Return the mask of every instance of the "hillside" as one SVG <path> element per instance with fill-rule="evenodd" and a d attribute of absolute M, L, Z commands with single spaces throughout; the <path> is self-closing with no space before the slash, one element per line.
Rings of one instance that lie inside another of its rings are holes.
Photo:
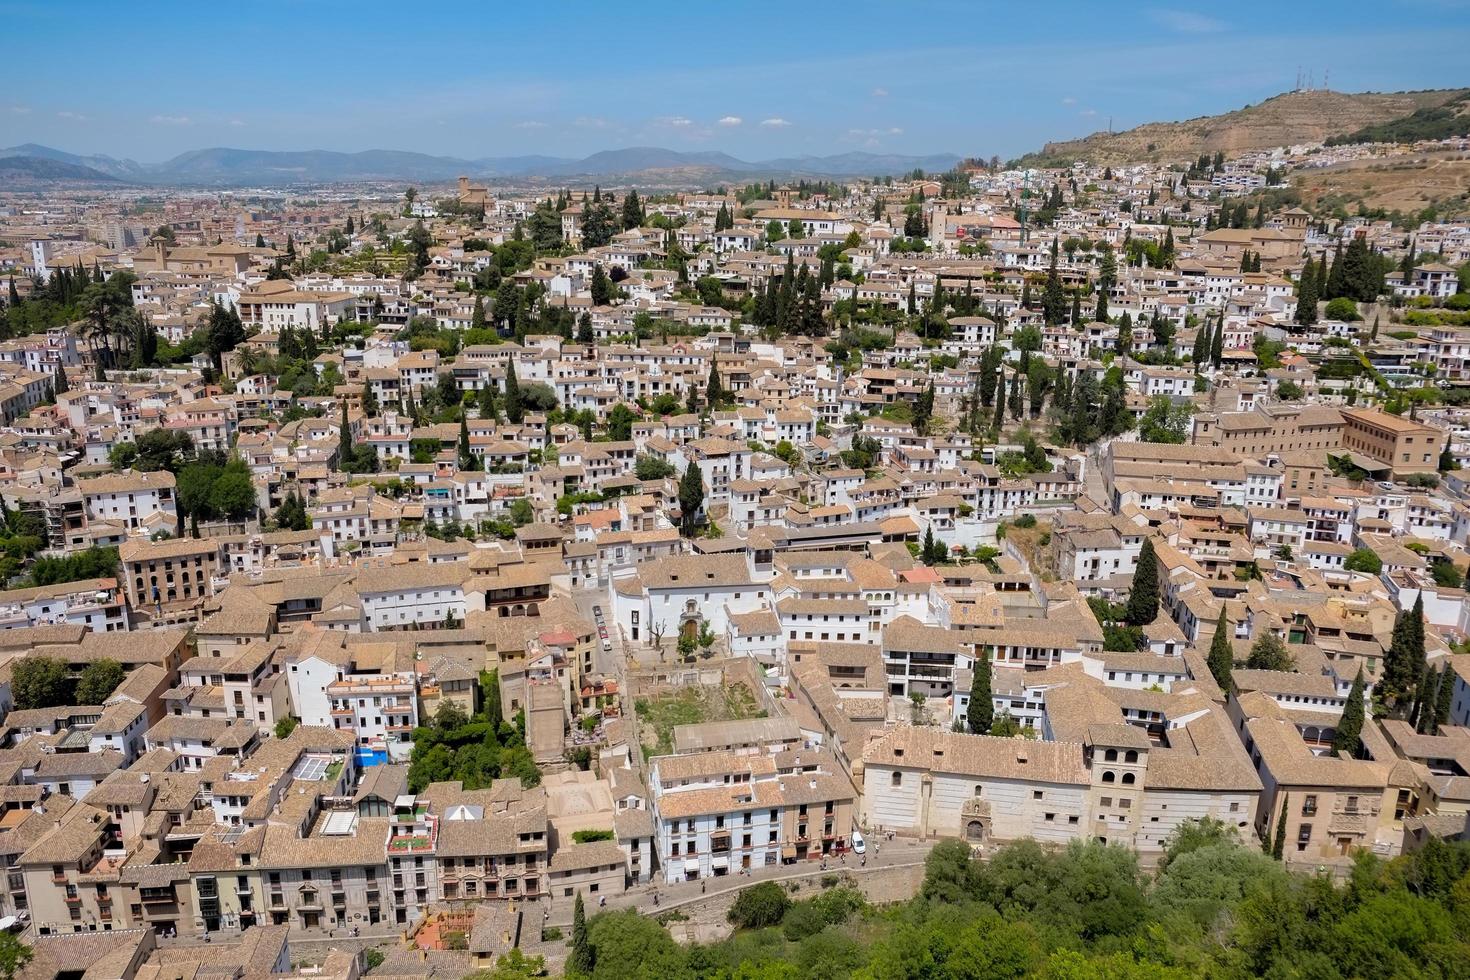
<path fill-rule="evenodd" d="M 1470 216 L 1470 160 L 1453 153 L 1355 161 L 1331 167 L 1304 170 L 1292 175 L 1292 183 L 1300 195 L 1302 205 L 1316 213 L 1330 212 L 1339 207 L 1350 213 L 1357 213 L 1359 204 L 1368 209 L 1415 215 L 1432 206 L 1440 220 Z"/>
<path fill-rule="evenodd" d="M 104 183 L 117 183 L 117 178 L 88 167 L 61 161 L 34 156 L 0 157 L 0 174 L 9 179 L 40 181 L 70 181 Z"/>
<path fill-rule="evenodd" d="M 1098 132 L 1080 139 L 1049 143 L 1039 152 L 1023 158 L 1021 163 L 1035 166 L 1081 159 L 1104 164 L 1187 161 L 1220 151 L 1230 155 L 1289 144 L 1322 141 L 1402 119 L 1424 108 L 1439 106 L 1465 95 L 1466 89 L 1392 93 L 1343 93 L 1321 90 L 1286 93 L 1231 112 L 1176 122 L 1151 123 L 1117 133 Z"/>

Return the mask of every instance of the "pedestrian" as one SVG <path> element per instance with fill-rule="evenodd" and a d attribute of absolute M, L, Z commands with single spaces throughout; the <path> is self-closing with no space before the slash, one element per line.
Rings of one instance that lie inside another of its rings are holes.
<path fill-rule="evenodd" d="M 599 907 L 604 908 L 606 907 L 606 896 L 599 896 Z"/>
<path fill-rule="evenodd" d="M 706 894 L 706 883 L 702 879 L 701 884 L 701 894 Z"/>
<path fill-rule="evenodd" d="M 866 864 L 866 855 L 863 855 L 861 859 L 860 866 L 865 868 Z"/>

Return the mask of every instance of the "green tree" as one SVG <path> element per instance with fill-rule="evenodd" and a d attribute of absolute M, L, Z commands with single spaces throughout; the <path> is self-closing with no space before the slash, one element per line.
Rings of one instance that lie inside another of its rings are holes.
<path fill-rule="evenodd" d="M 778 882 L 766 881 L 741 890 L 727 913 L 728 920 L 738 928 L 759 929 L 778 924 L 791 905 L 785 891 Z"/>
<path fill-rule="evenodd" d="M 120 662 L 110 658 L 102 658 L 89 664 L 82 672 L 77 682 L 75 696 L 77 703 L 87 705 L 101 705 L 125 679 L 126 673 Z"/>
<path fill-rule="evenodd" d="M 638 414 L 622 402 L 617 402 L 607 415 L 607 429 L 609 437 L 614 441 L 623 442 L 632 440 L 632 426 L 638 419 Z"/>
<path fill-rule="evenodd" d="M 72 695 L 66 663 L 57 658 L 32 654 L 13 664 L 11 687 L 16 709 L 46 708 L 70 703 Z"/>
<path fill-rule="evenodd" d="M 504 406 L 506 417 L 511 424 L 520 425 L 524 420 L 524 408 L 520 388 L 515 369 L 514 358 L 507 359 L 507 369 L 504 392 Z"/>
<path fill-rule="evenodd" d="M 712 359 L 705 391 L 705 404 L 711 412 L 715 411 L 727 398 L 718 370 L 717 362 Z"/>
<path fill-rule="evenodd" d="M 590 977 L 595 967 L 595 951 L 591 943 L 588 931 L 582 894 L 579 889 L 575 895 L 573 914 L 571 944 L 571 949 L 566 966 L 568 976 Z"/>
<path fill-rule="evenodd" d="M 222 467 L 210 490 L 210 507 L 213 512 L 237 520 L 249 518 L 257 512 L 257 495 L 249 469 L 242 460 L 235 458 Z"/>
<path fill-rule="evenodd" d="M 1333 755 L 1344 755 L 1355 758 L 1361 750 L 1361 733 L 1365 718 L 1364 690 L 1365 686 L 1363 670 L 1360 666 L 1351 688 L 1342 715 L 1336 728 L 1333 743 Z"/>
<path fill-rule="evenodd" d="M 0 932 L 0 980 L 14 980 L 33 959 L 34 953 L 33 948 L 25 944 L 15 935 L 9 932 Z"/>
<path fill-rule="evenodd" d="M 1294 667 L 1294 662 L 1281 639 L 1271 632 L 1263 632 L 1253 644 L 1248 657 L 1246 667 L 1250 670 L 1291 671 Z"/>
<path fill-rule="evenodd" d="M 1412 696 L 1425 661 L 1423 625 L 1423 601 L 1420 595 L 1411 611 L 1400 611 L 1393 628 L 1391 643 L 1384 660 L 1384 669 L 1381 679 L 1375 686 L 1375 695 L 1384 707 L 1406 707 Z"/>
<path fill-rule="evenodd" d="M 1212 639 L 1207 662 L 1212 675 L 1222 691 L 1229 693 L 1233 688 L 1232 676 L 1234 655 L 1230 637 L 1230 629 L 1226 620 L 1225 609 L 1223 604 L 1217 621 L 1214 635 Z"/>
<path fill-rule="evenodd" d="M 915 432 L 921 435 L 926 434 L 933 414 L 935 395 L 935 387 L 932 380 L 917 398 L 913 411 L 912 422 Z"/>
<path fill-rule="evenodd" d="M 461 470 L 479 470 L 479 461 L 469 448 L 469 420 L 465 415 L 465 411 L 462 407 L 460 414 L 459 461 Z"/>
<path fill-rule="evenodd" d="M 345 400 L 341 408 L 339 426 L 339 445 L 338 449 L 339 465 L 345 464 L 353 458 L 353 443 Z"/>
<path fill-rule="evenodd" d="M 597 306 L 606 306 L 610 304 L 613 296 L 613 285 L 602 265 L 598 262 L 594 267 L 589 289 L 592 301 Z"/>
<path fill-rule="evenodd" d="M 705 497 L 705 487 L 699 466 L 692 461 L 686 468 L 679 481 L 678 496 L 685 536 L 692 536 L 696 523 L 698 513 L 703 506 Z"/>
<path fill-rule="evenodd" d="M 1353 551 L 1344 562 L 1344 568 L 1349 571 L 1364 572 L 1376 576 L 1382 572 L 1382 562 L 1379 556 L 1371 549 L 1365 548 L 1358 548 Z"/>
<path fill-rule="evenodd" d="M 674 475 L 676 471 L 673 465 L 656 457 L 645 455 L 639 455 L 635 462 L 635 477 L 640 480 L 656 480 L 665 479 Z"/>
<path fill-rule="evenodd" d="M 1157 560 L 1151 538 L 1145 538 L 1139 554 L 1132 579 L 1126 608 L 1125 619 L 1130 625 L 1142 627 L 1151 624 L 1157 618 L 1159 607 L 1159 590 Z"/>
<path fill-rule="evenodd" d="M 1139 422 L 1139 434 L 1141 441 L 1150 443 L 1183 444 L 1187 438 L 1192 418 L 1192 409 L 1189 403 L 1176 403 L 1167 395 L 1155 395 Z"/>
<path fill-rule="evenodd" d="M 636 191 L 630 189 L 624 200 L 622 210 L 622 229 L 627 230 L 640 227 L 644 220 L 644 212 Z"/>
<path fill-rule="evenodd" d="M 1440 727 L 1449 723 L 1451 717 L 1453 693 L 1456 682 L 1456 676 L 1448 664 L 1441 669 L 1434 709 L 1431 731 L 1437 731 Z"/>
<path fill-rule="evenodd" d="M 1298 284 L 1297 307 L 1294 321 L 1300 325 L 1311 325 L 1316 323 L 1318 318 L 1318 285 L 1317 274 L 1312 261 L 1308 258 Z"/>
<path fill-rule="evenodd" d="M 991 665 L 989 657 L 981 651 L 975 658 L 972 669 L 972 681 L 967 708 L 966 720 L 970 732 L 974 734 L 984 734 L 989 732 L 994 719 L 994 710 L 991 679 Z"/>
<path fill-rule="evenodd" d="M 274 734 L 277 739 L 287 739 L 299 725 L 299 720 L 293 716 L 288 715 L 278 719 L 274 727 Z"/>
<path fill-rule="evenodd" d="M 1043 292 L 1042 306 L 1045 323 L 1049 326 L 1054 326 L 1065 322 L 1067 311 L 1066 297 L 1063 291 L 1057 266 L 1058 254 L 1057 241 L 1053 239 L 1050 255 L 1050 262 Z"/>
<path fill-rule="evenodd" d="M 925 861 L 925 873 L 920 892 L 924 899 L 943 904 L 959 904 L 970 898 L 976 890 L 976 871 L 972 852 L 969 845 L 957 839 L 950 838 L 939 841 L 931 850 Z"/>
<path fill-rule="evenodd" d="M 1271 848 L 1271 856 L 1279 861 L 1283 859 L 1288 811 L 1288 794 L 1283 794 L 1282 806 L 1279 814 Z"/>

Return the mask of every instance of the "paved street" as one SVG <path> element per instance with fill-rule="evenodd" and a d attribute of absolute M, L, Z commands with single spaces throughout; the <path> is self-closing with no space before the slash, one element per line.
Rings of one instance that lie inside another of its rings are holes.
<path fill-rule="evenodd" d="M 845 861 L 833 860 L 756 868 L 747 876 L 736 875 L 670 884 L 660 881 L 631 888 L 624 895 L 607 898 L 605 906 L 595 902 L 591 906 L 610 909 L 633 909 L 645 914 L 654 915 L 731 897 L 742 889 L 765 880 L 785 881 L 817 875 L 845 872 L 859 877 L 895 868 L 922 865 L 935 842 L 896 838 L 893 842 L 870 842 L 866 863 L 856 854 L 847 854 Z M 547 925 L 562 926 L 571 922 L 574 900 L 558 896 L 541 907 Z M 591 897 L 584 895 L 584 903 Z"/>

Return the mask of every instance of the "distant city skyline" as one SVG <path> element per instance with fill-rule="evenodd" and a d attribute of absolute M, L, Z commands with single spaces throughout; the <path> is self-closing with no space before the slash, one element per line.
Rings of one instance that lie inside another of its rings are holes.
<path fill-rule="evenodd" d="M 217 146 L 272 150 L 398 149 L 469 158 L 530 154 L 578 157 L 603 149 L 647 145 L 685 151 L 718 150 L 745 159 L 852 151 L 1016 156 L 1048 141 L 1113 129 L 1229 111 L 1292 88 L 1299 72 L 1340 91 L 1440 88 L 1470 84 L 1462 56 L 1470 39 L 1470 4 L 1456 0 L 1406 0 L 1380 5 L 1244 2 L 1207 14 L 1179 6 L 1105 7 L 1078 1 L 1049 4 L 1044 20 L 1031 7 L 929 2 L 900 5 L 856 0 L 822 11 L 765 1 L 732 5 L 648 3 L 610 11 L 597 5 L 406 7 L 374 2 L 266 3 L 247 9 L 161 2 L 120 11 L 91 1 L 73 4 L 0 3 L 10 37 L 0 75 L 0 146 L 33 141 L 80 154 L 100 153 L 154 163 L 188 150 Z"/>

